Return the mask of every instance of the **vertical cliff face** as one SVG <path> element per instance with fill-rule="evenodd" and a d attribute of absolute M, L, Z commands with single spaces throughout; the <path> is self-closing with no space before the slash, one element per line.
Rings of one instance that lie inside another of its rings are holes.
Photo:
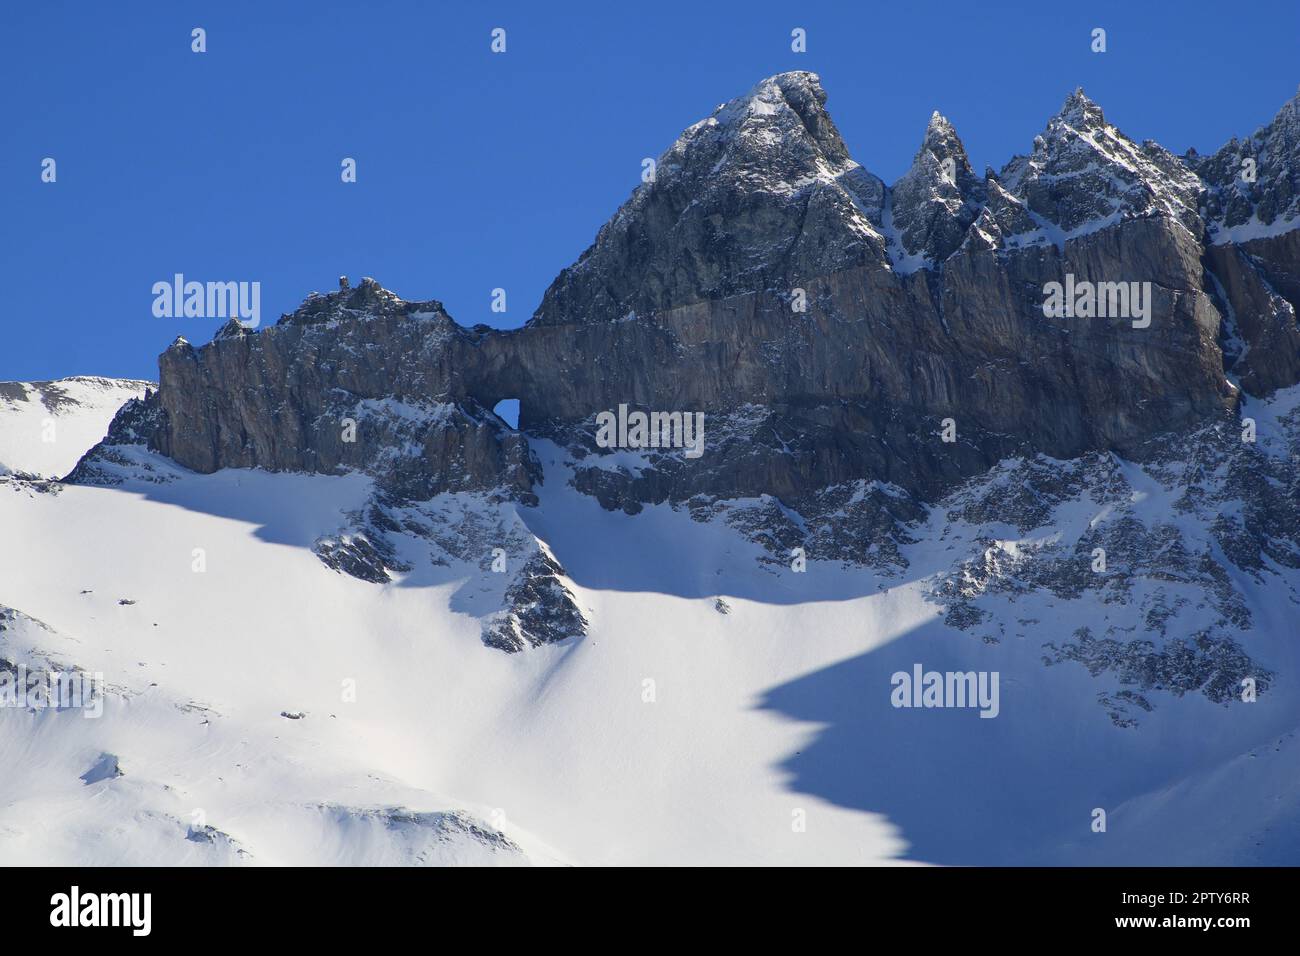
<path fill-rule="evenodd" d="M 1300 301 L 1300 140 L 1300 97 L 1297 93 L 1270 122 L 1245 139 L 1234 138 L 1213 154 L 1204 157 L 1191 150 L 1185 159 L 1202 181 L 1201 210 L 1207 224 L 1206 265 L 1225 320 L 1222 339 L 1230 375 L 1250 394 L 1264 394 L 1296 382 L 1296 355 L 1300 353 L 1300 331 L 1297 327 L 1296 308 Z"/>
<path fill-rule="evenodd" d="M 161 386 L 156 401 L 165 426 L 150 438 L 156 449 L 192 469 L 206 473 L 224 467 L 259 467 L 277 471 L 336 473 L 355 469 L 373 474 L 386 490 L 410 498 L 426 498 L 443 491 L 502 490 L 505 494 L 529 494 L 533 464 L 525 440 L 474 399 L 456 359 L 459 344 L 474 340 L 475 334 L 456 325 L 437 302 L 405 302 L 367 278 L 356 288 L 312 297 L 266 333 L 252 333 L 233 320 L 206 346 L 196 349 L 181 338 L 160 357 Z"/>
<path fill-rule="evenodd" d="M 150 445 L 196 471 L 241 467 L 373 474 L 386 490 L 412 501 L 446 491 L 490 491 L 528 501 L 539 473 L 526 436 L 544 434 L 569 447 L 593 450 L 594 416 L 619 406 L 706 414 L 706 453 L 694 460 L 665 454 L 635 477 L 587 473 L 581 481 L 610 506 L 769 494 L 808 508 L 823 490 L 854 481 L 884 481 L 928 501 L 1016 451 L 1070 458 L 1096 449 L 1138 454 L 1152 436 L 1230 415 L 1241 398 L 1300 381 L 1298 232 L 1284 230 L 1297 151 L 1295 102 L 1244 145 L 1235 141 L 1209 159 L 1178 159 L 1156 144 L 1130 141 L 1080 90 L 1069 96 L 1026 155 L 977 177 L 953 126 L 935 113 L 910 170 L 890 188 L 853 161 L 825 107 L 826 95 L 812 73 L 771 77 L 686 130 L 573 266 L 560 273 L 526 328 L 506 332 L 458 327 L 437 302 L 406 302 L 372 282 L 310 299 L 273 327 L 253 333 L 233 324 L 200 349 L 179 341 L 161 357 L 161 386 L 146 415 Z M 1243 191 L 1229 175 L 1252 150 L 1268 174 Z M 489 410 L 503 397 L 521 400 L 520 432 L 508 427 Z M 1246 212 L 1270 233 L 1232 240 Z M 1055 286 L 1070 303 L 1045 310 Z"/>

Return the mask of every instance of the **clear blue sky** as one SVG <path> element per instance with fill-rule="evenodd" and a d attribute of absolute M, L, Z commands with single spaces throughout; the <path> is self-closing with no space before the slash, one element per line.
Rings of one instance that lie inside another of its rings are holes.
<path fill-rule="evenodd" d="M 638 182 L 642 157 L 656 156 L 688 125 L 770 73 L 803 68 L 821 74 L 830 110 L 857 160 L 890 183 L 907 168 L 933 108 L 952 119 L 978 170 L 1025 151 L 1070 90 L 1081 84 L 1129 136 L 1208 151 L 1267 122 L 1300 83 L 1300 5 L 1293 0 L 1083 3 L 793 2 L 516 3 L 360 2 L 10 2 L 0 12 L 0 68 L 5 108 L 0 153 L 0 258 L 4 271 L 0 379 L 52 378 L 76 373 L 156 377 L 156 355 L 178 334 L 204 343 L 218 321 L 153 317 L 151 285 L 180 272 L 193 279 L 261 281 L 263 324 L 296 306 L 308 291 L 333 289 L 338 275 L 371 275 L 405 298 L 440 298 L 461 324 L 522 325 L 557 272 L 576 258 Z M 349 155 L 358 161 L 358 183 L 340 182 L 340 161 Z M 57 159 L 58 183 L 40 183 L 41 159 Z M 1107 29 L 1108 52 L 1090 53 L 1090 30 Z M 490 53 L 490 30 L 507 29 L 507 53 Z M 792 28 L 808 30 L 808 53 L 790 51 Z M 192 54 L 190 30 L 207 30 L 208 53 Z M 508 313 L 489 310 L 494 287 L 507 289 Z"/>

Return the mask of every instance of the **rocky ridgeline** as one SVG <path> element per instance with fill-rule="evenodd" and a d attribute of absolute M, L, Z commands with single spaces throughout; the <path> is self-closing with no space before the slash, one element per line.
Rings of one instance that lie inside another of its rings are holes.
<path fill-rule="evenodd" d="M 232 323 L 201 348 L 178 340 L 160 357 L 160 389 L 121 411 L 106 441 L 79 466 L 75 480 L 109 480 L 113 456 L 139 443 L 201 473 L 229 467 L 372 475 L 379 491 L 375 507 L 318 548 L 329 565 L 376 582 L 406 567 L 392 543 L 391 512 L 450 492 L 513 508 L 530 506 L 542 474 L 528 440 L 545 435 L 573 456 L 575 485 L 608 507 L 635 513 L 646 504 L 671 503 L 704 520 L 723 519 L 785 560 L 790 548 L 885 571 L 906 566 L 905 548 L 928 507 L 1010 457 L 1068 460 L 1103 453 L 1154 460 L 1159 440 L 1232 420 L 1244 399 L 1300 382 L 1300 231 L 1296 231 L 1297 99 L 1267 127 L 1205 159 L 1129 140 L 1078 90 L 1023 156 L 977 176 L 952 125 L 936 112 L 910 170 L 890 188 L 853 161 L 831 118 L 816 75 L 789 73 L 770 78 L 685 131 L 575 263 L 558 275 L 528 325 L 509 331 L 459 327 L 437 302 L 406 302 L 370 280 L 309 299 L 272 327 L 253 332 Z M 596 414 L 620 406 L 705 413 L 705 454 L 694 460 L 668 450 L 644 454 L 642 468 L 611 466 L 593 440 Z M 509 593 L 515 617 L 488 642 L 513 649 L 555 635 L 582 628 L 557 566 L 539 543 Z M 1081 281 L 1151 283 L 1151 322 L 1139 328 L 1128 318 L 1046 318 L 1044 288 L 1069 276 Z M 508 427 L 490 409 L 509 397 L 521 403 L 519 430 Z M 1253 183 L 1239 181 L 1247 158 L 1258 164 Z"/>
<path fill-rule="evenodd" d="M 483 407 L 460 380 L 455 342 L 474 342 L 477 333 L 459 328 L 437 302 L 405 302 L 367 278 L 357 287 L 326 296 L 314 295 L 272 329 L 255 335 L 233 320 L 200 350 L 179 338 L 160 358 L 161 385 L 156 400 L 164 426 L 151 436 L 150 447 L 195 470 L 207 473 L 222 467 L 250 467 L 331 474 L 353 469 L 373 473 L 385 490 L 410 498 L 427 498 L 442 491 L 496 488 L 527 496 L 533 480 L 526 441 Z"/>
<path fill-rule="evenodd" d="M 1295 572 L 1300 570 L 1300 412 L 1292 409 L 1277 420 L 1278 431 L 1267 446 L 1243 442 L 1236 422 L 1216 422 L 1188 434 L 1162 436 L 1149 444 L 1140 471 L 1109 454 L 1093 453 L 1066 463 L 1045 458 L 1013 459 L 961 487 L 938 505 L 924 534 L 953 541 L 965 554 L 935 579 L 934 599 L 943 607 L 947 624 L 991 642 L 1024 638 L 1042 625 L 1043 618 L 1024 618 L 1027 596 L 1054 603 L 1080 602 L 1091 624 L 1077 628 L 1069 638 L 1044 644 L 1045 663 L 1075 662 L 1119 685 L 1098 695 L 1118 725 L 1131 726 L 1154 707 L 1149 691 L 1199 692 L 1218 704 L 1236 700 L 1244 678 L 1251 677 L 1262 694 L 1275 676 L 1238 643 L 1254 624 L 1250 603 L 1286 601 L 1300 607 Z M 1169 500 L 1168 506 L 1143 507 L 1152 498 Z"/>

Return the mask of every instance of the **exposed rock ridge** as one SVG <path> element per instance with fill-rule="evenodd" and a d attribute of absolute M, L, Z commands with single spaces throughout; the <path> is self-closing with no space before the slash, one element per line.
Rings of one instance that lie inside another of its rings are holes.
<path fill-rule="evenodd" d="M 703 457 L 657 454 L 640 470 L 579 468 L 574 479 L 608 506 L 634 510 L 639 503 L 769 497 L 811 515 L 828 490 L 876 482 L 928 503 L 1010 455 L 1042 453 L 1064 459 L 1104 450 L 1140 457 L 1151 438 L 1235 416 L 1242 399 L 1300 381 L 1300 232 L 1213 244 L 1201 213 L 1212 185 L 1162 147 L 1125 138 L 1080 90 L 1072 94 L 1027 155 L 978 178 L 951 123 L 933 115 L 911 170 L 890 191 L 853 161 L 824 107 L 826 96 L 814 74 L 792 73 L 769 78 L 683 133 L 574 266 L 560 274 L 527 327 L 508 331 L 460 327 L 436 301 L 406 302 L 372 281 L 309 299 L 272 327 L 253 332 L 233 324 L 202 348 L 179 340 L 161 356 L 159 392 L 127 409 L 74 477 L 107 476 L 106 460 L 139 442 L 196 471 L 249 467 L 322 473 L 365 472 L 394 500 L 421 501 L 446 492 L 487 494 L 528 504 L 540 473 L 527 436 L 545 434 L 597 461 L 607 453 L 592 443 L 594 417 L 616 407 L 704 412 L 708 424 Z M 1149 284 L 1149 323 L 1124 314 L 1088 319 L 1044 315 L 1045 289 L 1074 281 Z M 1294 147 L 1290 104 L 1264 137 L 1274 154 Z M 512 429 L 490 411 L 505 397 L 521 400 L 520 430 Z"/>

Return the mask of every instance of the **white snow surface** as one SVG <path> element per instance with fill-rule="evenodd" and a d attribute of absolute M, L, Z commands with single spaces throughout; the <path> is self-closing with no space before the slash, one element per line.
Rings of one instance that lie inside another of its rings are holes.
<path fill-rule="evenodd" d="M 87 376 L 79 376 L 44 382 L 0 382 L 0 475 L 20 471 L 48 478 L 57 478 L 65 476 L 89 448 L 103 438 L 115 413 L 128 399 L 142 397 L 150 382 Z"/>
<path fill-rule="evenodd" d="M 1209 224 L 1213 244 L 1218 245 L 1229 243 L 1244 243 L 1252 240 L 1276 237 L 1300 227 L 1300 219 L 1292 218 L 1279 218 L 1270 224 L 1266 224 L 1260 221 L 1257 214 L 1253 214 L 1250 220 L 1235 226 L 1228 227 L 1216 222 Z"/>

